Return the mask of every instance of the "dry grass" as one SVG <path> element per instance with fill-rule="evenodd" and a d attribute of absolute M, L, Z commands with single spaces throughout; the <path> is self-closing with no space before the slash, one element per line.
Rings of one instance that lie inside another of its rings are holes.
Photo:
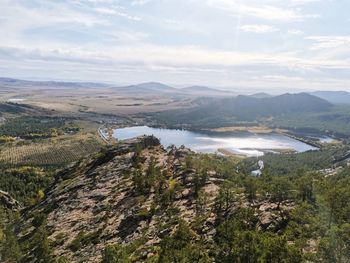
<path fill-rule="evenodd" d="M 176 100 L 167 95 L 151 96 L 136 96 L 128 94 L 122 94 L 117 90 L 101 88 L 95 89 L 44 89 L 40 90 L 33 88 L 28 88 L 26 91 L 14 89 L 7 93 L 0 93 L 0 100 L 5 100 L 13 98 L 21 98 L 25 99 L 23 103 L 55 111 L 71 114 L 77 113 L 90 112 L 102 113 L 107 114 L 126 115 L 144 112 L 153 112 L 179 108 L 191 106 L 191 100 L 186 99 L 180 100 Z"/>

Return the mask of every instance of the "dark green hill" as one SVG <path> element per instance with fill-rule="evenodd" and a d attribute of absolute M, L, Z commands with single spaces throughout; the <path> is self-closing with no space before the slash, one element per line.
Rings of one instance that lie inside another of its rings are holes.
<path fill-rule="evenodd" d="M 191 124 L 197 126 L 202 126 L 209 127 L 220 126 L 226 124 L 233 124 L 236 122 L 253 122 L 265 118 L 280 116 L 293 113 L 303 113 L 326 112 L 332 108 L 332 104 L 324 100 L 305 93 L 298 94 L 286 94 L 274 97 L 262 98 L 256 98 L 248 96 L 243 96 L 221 99 L 204 100 L 202 99 L 197 101 L 198 106 L 190 109 L 185 109 L 162 112 L 157 114 L 156 117 L 166 123 L 175 125 L 178 124 Z"/>

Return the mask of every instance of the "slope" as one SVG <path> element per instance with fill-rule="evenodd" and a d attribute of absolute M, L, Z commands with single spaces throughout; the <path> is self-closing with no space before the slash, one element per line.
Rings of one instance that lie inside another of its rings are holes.
<path fill-rule="evenodd" d="M 216 127 L 230 125 L 241 122 L 255 122 L 265 118 L 287 115 L 293 113 L 301 113 L 326 112 L 330 110 L 332 106 L 329 102 L 305 93 L 298 94 L 286 94 L 274 97 L 262 98 L 256 98 L 248 96 L 240 96 L 231 98 L 208 100 L 198 100 L 198 106 L 190 109 L 177 110 L 162 112 L 155 115 L 156 118 L 168 124 L 175 125 L 180 125 L 187 124 L 199 127 Z"/>

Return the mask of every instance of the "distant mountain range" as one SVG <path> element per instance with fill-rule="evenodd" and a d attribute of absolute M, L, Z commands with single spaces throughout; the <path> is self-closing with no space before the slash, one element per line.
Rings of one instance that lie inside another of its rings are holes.
<path fill-rule="evenodd" d="M 238 94 L 234 92 L 226 90 L 222 90 L 211 88 L 204 86 L 192 86 L 181 89 L 181 91 L 186 93 L 195 94 L 201 96 L 237 96 Z"/>
<path fill-rule="evenodd" d="M 179 96 L 210 97 L 235 97 L 240 94 L 233 91 L 216 89 L 205 86 L 191 86 L 183 88 L 176 88 L 157 82 L 150 82 L 133 85 L 123 86 L 114 86 L 110 84 L 91 82 L 75 82 L 53 81 L 34 81 L 10 78 L 0 78 L 0 87 L 5 88 L 22 88 L 26 87 L 51 89 L 60 88 L 109 88 L 122 94 L 136 96 L 143 96 L 147 95 L 152 96 L 162 95 Z M 310 92 L 309 94 L 325 100 L 334 104 L 350 104 L 350 92 L 342 91 L 318 91 L 314 92 Z M 251 95 L 248 97 L 260 99 L 272 98 L 273 96 L 264 92 L 260 92 Z"/>
<path fill-rule="evenodd" d="M 9 78 L 0 78 L 0 87 L 9 87 L 20 88 L 24 87 L 43 88 L 97 88 L 106 87 L 110 85 L 108 85 L 103 83 L 85 82 L 74 82 L 52 81 L 33 81 L 17 79 Z"/>
<path fill-rule="evenodd" d="M 205 96 L 219 97 L 222 96 L 234 96 L 238 95 L 232 92 L 220 90 L 203 86 L 192 86 L 184 88 L 175 88 L 161 83 L 155 82 L 149 82 L 147 83 L 142 83 L 140 84 L 121 87 L 115 87 L 112 89 L 131 95 L 168 95 L 191 96 L 198 96 L 196 97 Z"/>
<path fill-rule="evenodd" d="M 141 94 L 150 95 L 171 94 L 180 94 L 181 92 L 180 90 L 161 83 L 155 82 L 150 82 L 146 83 L 143 83 L 139 84 L 120 87 L 114 87 L 111 89 L 119 91 L 122 93 L 125 93 L 133 95 L 143 95 Z"/>
<path fill-rule="evenodd" d="M 268 98 L 273 97 L 273 96 L 269 94 L 264 92 L 259 92 L 261 93 L 257 93 L 250 95 L 250 97 L 257 98 Z"/>
<path fill-rule="evenodd" d="M 138 96 L 159 96 L 163 95 L 178 96 L 193 96 L 197 97 L 204 96 L 216 97 L 225 96 L 236 96 L 237 94 L 230 91 L 226 91 L 207 87 L 203 86 L 192 86 L 180 89 L 181 88 L 175 88 L 161 83 L 155 82 L 150 82 L 137 84 L 133 85 L 123 86 L 115 86 L 108 84 L 103 83 L 85 82 L 72 82 L 50 81 L 33 81 L 9 78 L 0 78 L 0 87 L 15 88 L 22 88 L 26 87 L 37 88 L 45 88 L 49 89 L 60 88 L 109 88 L 113 91 L 116 91 L 120 93 L 125 95 Z"/>
<path fill-rule="evenodd" d="M 328 101 L 334 104 L 350 104 L 350 92 L 342 91 L 317 91 L 315 92 L 311 92 L 310 94 L 318 97 Z"/>

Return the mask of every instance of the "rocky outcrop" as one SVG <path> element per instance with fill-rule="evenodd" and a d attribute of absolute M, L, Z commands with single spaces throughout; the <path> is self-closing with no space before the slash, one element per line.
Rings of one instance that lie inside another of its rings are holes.
<path fill-rule="evenodd" d="M 109 148 L 76 164 L 57 174 L 55 183 L 46 193 L 46 198 L 35 207 L 26 210 L 20 225 L 19 238 L 25 240 L 34 233 L 37 215 L 43 214 L 47 217 L 45 221 L 49 241 L 57 258 L 63 257 L 70 262 L 101 262 L 102 253 L 107 246 L 115 244 L 138 244 L 132 259 L 136 262 L 143 262 L 149 255 L 156 254 L 161 241 L 175 232 L 180 220 L 187 222 L 193 231 L 196 240 L 204 239 L 207 244 L 214 244 L 218 222 L 224 218 L 234 217 L 236 211 L 242 207 L 253 209 L 257 220 L 256 229 L 278 232 L 286 222 L 289 209 L 293 207 L 292 203 L 284 202 L 279 205 L 268 201 L 249 202 L 240 188 L 228 209 L 218 213 L 217 200 L 220 188 L 224 180 L 220 173 L 212 169 L 202 169 L 207 160 L 201 162 L 198 155 L 185 147 L 164 149 L 160 144 L 158 139 L 152 136 L 146 136 L 119 142 L 117 146 Z M 36 262 L 35 257 L 28 255 L 26 262 Z M 191 164 L 197 158 L 198 163 Z"/>
<path fill-rule="evenodd" d="M 0 204 L 6 208 L 14 211 L 18 211 L 22 209 L 22 205 L 16 200 L 6 192 L 0 190 Z"/>
<path fill-rule="evenodd" d="M 289 211 L 293 209 L 295 205 L 293 202 L 286 201 L 279 205 L 277 203 L 269 202 L 265 201 L 265 202 L 260 203 L 255 207 L 257 207 L 259 223 L 258 224 L 258 228 L 262 230 L 267 230 L 277 232 L 282 229 L 287 224 Z"/>
<path fill-rule="evenodd" d="M 47 228 L 49 232 L 49 239 L 53 247 L 54 254 L 58 257 L 64 257 L 71 262 L 99 262 L 102 257 L 102 252 L 106 246 L 118 243 L 131 243 L 138 240 L 142 240 L 140 255 L 145 255 L 157 245 L 163 237 L 172 233 L 175 228 L 168 223 L 174 219 L 169 214 L 169 209 L 180 218 L 191 224 L 195 219 L 198 209 L 198 203 L 194 195 L 193 179 L 196 170 L 185 168 L 186 157 L 194 153 L 185 148 L 173 148 L 167 151 L 160 145 L 159 140 L 152 136 L 145 136 L 130 140 L 119 142 L 117 146 L 106 150 L 97 155 L 76 164 L 57 175 L 55 183 L 46 194 L 46 199 L 29 212 L 33 214 L 42 213 L 47 214 Z M 212 208 L 215 197 L 218 191 L 218 183 L 216 179 L 219 175 L 212 170 L 203 186 L 203 190 L 208 196 L 206 204 L 201 206 L 201 213 L 208 215 L 201 234 L 208 237 L 213 236 L 215 216 Z M 137 190 L 132 176 L 136 171 L 140 171 L 142 176 L 147 177 L 150 164 L 154 162 L 155 168 L 162 177 L 162 187 L 157 181 L 147 192 L 140 194 Z M 33 229 L 30 216 L 28 211 L 27 219 L 22 228 L 21 235 L 25 238 Z M 166 199 L 172 199 L 170 204 Z M 158 194 L 161 188 L 163 193 Z M 79 239 L 85 240 L 79 243 Z"/>

